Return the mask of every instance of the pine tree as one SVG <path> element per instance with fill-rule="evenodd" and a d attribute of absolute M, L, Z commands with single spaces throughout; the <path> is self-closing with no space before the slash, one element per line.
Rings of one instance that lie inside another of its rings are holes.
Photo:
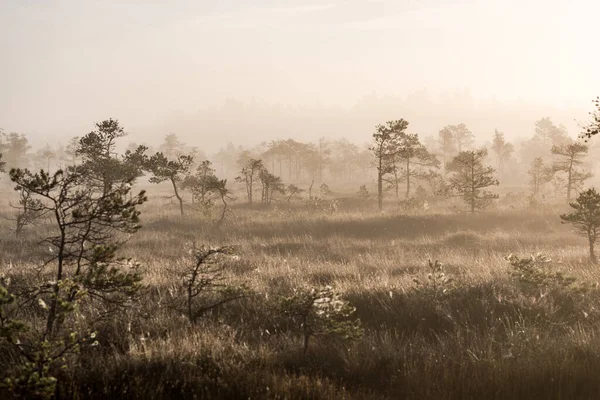
<path fill-rule="evenodd" d="M 577 168 L 583 165 L 583 158 L 587 155 L 588 149 L 586 145 L 579 143 L 572 143 L 558 146 L 553 146 L 551 152 L 559 157 L 558 160 L 553 163 L 552 170 L 555 173 L 559 172 L 566 174 L 567 201 L 571 201 L 572 192 L 582 185 L 584 181 L 592 177 L 592 174 L 588 171 Z"/>
<path fill-rule="evenodd" d="M 596 240 L 600 234 L 600 194 L 593 188 L 579 194 L 575 202 L 569 204 L 574 210 L 568 213 L 559 215 L 563 223 L 569 223 L 575 226 L 580 234 L 588 238 L 590 260 L 595 264 L 597 261 L 594 251 L 594 246 Z"/>
<path fill-rule="evenodd" d="M 420 141 L 417 134 L 402 134 L 399 140 L 397 157 L 403 165 L 403 171 L 404 179 L 406 182 L 406 193 L 405 197 L 408 199 L 411 187 L 411 177 L 415 176 L 418 177 L 424 175 L 423 167 L 433 167 L 438 168 L 440 163 L 435 156 L 430 153 Z"/>
<path fill-rule="evenodd" d="M 150 182 L 157 184 L 165 181 L 169 181 L 173 187 L 174 195 L 177 199 L 179 203 L 181 217 L 184 217 L 183 199 L 180 192 L 180 185 L 189 171 L 193 163 L 193 156 L 189 155 L 179 155 L 173 160 L 169 160 L 164 154 L 159 152 L 150 157 L 147 163 L 147 169 L 154 175 L 150 178 Z"/>
<path fill-rule="evenodd" d="M 528 174 L 532 177 L 530 182 L 532 189 L 532 193 L 535 197 L 539 194 L 541 189 L 544 184 L 550 181 L 550 177 L 547 169 L 541 157 L 538 157 L 533 160 L 530 171 L 529 169 Z"/>
<path fill-rule="evenodd" d="M 509 159 L 514 151 L 514 147 L 511 143 L 506 141 L 502 132 L 495 130 L 492 146 L 492 150 L 496 156 L 498 172 L 500 174 L 502 174 L 503 168 L 504 163 Z"/>
<path fill-rule="evenodd" d="M 483 162 L 487 155 L 487 150 L 483 149 L 479 150 L 465 151 L 458 154 L 449 165 L 448 169 L 454 173 L 450 178 L 450 185 L 465 201 L 469 206 L 472 214 L 477 210 L 484 208 L 490 204 L 492 200 L 498 198 L 498 195 L 482 190 L 491 186 L 496 186 L 500 183 L 493 176 L 495 171 L 492 167 L 484 165 Z"/>
<path fill-rule="evenodd" d="M 398 151 L 398 147 L 400 136 L 404 133 L 408 126 L 408 122 L 402 119 L 399 120 L 389 121 L 384 125 L 376 125 L 376 131 L 373 135 L 374 144 L 370 149 L 375 156 L 376 160 L 378 191 L 378 204 L 380 212 L 383 208 L 383 183 L 386 175 L 395 171 L 394 161 Z"/>
<path fill-rule="evenodd" d="M 264 169 L 264 165 L 262 160 L 250 158 L 244 163 L 239 176 L 235 178 L 235 182 L 244 183 L 246 188 L 246 196 L 249 204 L 252 205 L 253 199 L 254 184 L 260 172 L 260 171 Z"/>

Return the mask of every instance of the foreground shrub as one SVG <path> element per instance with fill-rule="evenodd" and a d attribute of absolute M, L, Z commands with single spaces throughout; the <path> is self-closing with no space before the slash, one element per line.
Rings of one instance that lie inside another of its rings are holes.
<path fill-rule="evenodd" d="M 195 324 L 200 316 L 226 303 L 242 298 L 247 294 L 244 287 L 225 283 L 224 272 L 225 267 L 224 258 L 234 256 L 234 249 L 230 247 L 218 247 L 214 248 L 203 246 L 199 248 L 193 248 L 190 253 L 194 260 L 192 265 L 179 274 L 181 279 L 181 286 L 175 289 L 175 304 L 180 305 L 184 302 L 187 317 L 191 323 Z"/>
<path fill-rule="evenodd" d="M 564 317 L 573 318 L 581 314 L 587 318 L 590 311 L 596 310 L 592 303 L 591 294 L 596 288 L 597 284 L 586 282 L 579 282 L 573 277 L 565 275 L 561 271 L 556 272 L 548 271 L 544 266 L 551 262 L 549 257 L 539 253 L 528 257 L 522 258 L 512 254 L 506 257 L 513 269 L 511 274 L 517 281 L 524 294 L 531 296 L 535 302 L 545 299 L 563 313 Z"/>
<path fill-rule="evenodd" d="M 295 321 L 303 336 L 303 350 L 306 355 L 311 337 L 326 337 L 348 341 L 360 338 L 362 334 L 360 319 L 354 318 L 355 308 L 349 302 L 342 299 L 341 294 L 328 285 L 318 290 L 314 288 L 301 290 L 296 290 L 292 296 L 281 298 L 281 307 L 284 314 Z"/>
<path fill-rule="evenodd" d="M 70 356 L 76 354 L 82 345 L 94 343 L 93 323 L 128 305 L 140 287 L 141 277 L 138 272 L 138 265 L 130 260 L 117 258 L 116 253 L 125 240 L 120 234 L 134 234 L 140 227 L 138 206 L 147 200 L 143 191 L 136 196 L 130 194 L 131 180 L 122 182 L 110 181 L 95 182 L 94 171 L 85 165 L 57 171 L 53 176 L 44 171 L 34 174 L 27 170 L 13 169 L 10 173 L 11 180 L 18 185 L 14 189 L 31 193 L 37 212 L 53 217 L 49 232 L 42 241 L 49 253 L 43 265 L 38 268 L 38 273 L 45 281 L 34 280 L 13 289 L 8 278 L 4 280 L 0 294 L 0 344 L 6 344 L 14 351 L 13 362 L 4 369 L 4 387 L 12 394 L 27 398 L 50 398 L 56 386 L 56 371 L 67 367 Z M 85 316 L 79 311 L 84 301 L 92 312 Z M 87 316 L 86 325 L 79 324 Z M 25 316 L 29 317 L 27 323 L 23 322 Z"/>

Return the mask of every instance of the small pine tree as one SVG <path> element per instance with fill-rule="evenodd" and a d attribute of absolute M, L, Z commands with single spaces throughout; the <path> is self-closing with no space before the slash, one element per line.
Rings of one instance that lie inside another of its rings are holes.
<path fill-rule="evenodd" d="M 326 183 L 322 183 L 320 186 L 320 193 L 323 198 L 326 198 L 332 195 L 333 193 L 330 189 L 328 185 Z"/>
<path fill-rule="evenodd" d="M 545 166 L 542 157 L 538 157 L 533 160 L 531 164 L 531 168 L 528 172 L 531 178 L 530 183 L 532 190 L 532 195 L 537 196 L 541 192 L 543 185 L 551 180 L 551 174 Z"/>
<path fill-rule="evenodd" d="M 514 151 L 514 147 L 511 143 L 506 141 L 504 137 L 504 133 L 500 132 L 496 129 L 495 131 L 491 148 L 496 157 L 497 163 L 498 173 L 502 174 L 504 163 L 509 160 L 511 156 Z"/>
<path fill-rule="evenodd" d="M 349 341 L 359 338 L 362 334 L 362 328 L 359 319 L 354 316 L 356 310 L 349 302 L 342 299 L 341 294 L 330 286 L 327 286 L 318 290 L 314 288 L 301 290 L 296 290 L 292 296 L 282 298 L 280 304 L 284 315 L 296 321 L 302 329 L 303 343 L 303 350 L 306 355 L 311 337 L 332 337 Z"/>
<path fill-rule="evenodd" d="M 172 185 L 174 193 L 174 197 L 176 197 L 179 203 L 181 216 L 184 216 L 183 198 L 180 193 L 181 183 L 189 172 L 192 165 L 194 157 L 191 155 L 179 155 L 175 160 L 170 160 L 162 153 L 156 153 L 148 159 L 147 168 L 153 175 L 150 179 L 150 182 L 157 184 L 168 180 Z"/>
<path fill-rule="evenodd" d="M 472 213 L 489 205 L 493 199 L 497 199 L 498 195 L 482 190 L 492 186 L 496 186 L 500 183 L 493 176 L 495 171 L 492 167 L 484 165 L 483 162 L 487 155 L 487 149 L 480 149 L 482 150 L 464 151 L 456 156 L 448 166 L 448 170 L 454 173 L 450 180 L 450 185 L 465 201 L 470 207 L 471 214 Z"/>
<path fill-rule="evenodd" d="M 366 186 L 367 185 L 361 185 L 357 193 L 358 196 L 361 201 L 365 202 L 369 200 L 370 196 L 370 194 Z"/>
<path fill-rule="evenodd" d="M 375 163 L 377 171 L 378 199 L 378 207 L 381 212 L 383 209 L 383 184 L 386 180 L 386 175 L 396 172 L 394 161 L 398 152 L 398 144 L 400 135 L 404 133 L 408 126 L 408 122 L 403 119 L 398 120 L 389 121 L 384 125 L 376 125 L 376 133 L 373 134 L 373 145 L 370 149 L 373 153 L 375 157 Z"/>
<path fill-rule="evenodd" d="M 231 285 L 224 282 L 225 278 L 224 273 L 226 266 L 225 259 L 234 256 L 234 249 L 230 247 L 215 247 L 203 246 L 199 248 L 195 247 L 189 251 L 193 259 L 192 265 L 184 270 L 181 276 L 182 282 L 181 288 L 183 293 L 182 297 L 175 299 L 183 301 L 187 317 L 192 324 L 196 324 L 198 318 L 208 312 L 216 309 L 224 304 L 245 297 L 245 287 Z"/>
<path fill-rule="evenodd" d="M 298 196 L 301 193 L 305 191 L 293 184 L 289 184 L 287 188 L 287 202 L 291 202 L 290 201 L 294 196 Z"/>
<path fill-rule="evenodd" d="M 579 195 L 574 203 L 569 204 L 574 210 L 568 213 L 559 215 L 563 223 L 569 223 L 575 226 L 580 234 L 588 238 L 589 250 L 590 258 L 593 263 L 597 263 L 597 259 L 594 252 L 594 246 L 596 240 L 600 234 L 600 194 L 593 188 L 583 192 Z"/>
<path fill-rule="evenodd" d="M 59 398 L 54 394 L 56 387 L 56 371 L 67 366 L 67 356 L 76 353 L 81 345 L 94 339 L 94 334 L 82 333 L 74 315 L 84 301 L 87 308 L 93 306 L 96 315 L 108 315 L 128 305 L 131 298 L 140 289 L 141 281 L 138 263 L 117 257 L 117 252 L 126 240 L 126 236 L 139 231 L 139 206 L 147 200 L 143 191 L 134 197 L 131 193 L 131 180 L 124 182 L 111 181 L 109 185 L 89 184 L 89 165 L 84 164 L 57 171 L 52 175 L 43 170 L 35 174 L 25 169 L 11 169 L 10 178 L 16 185 L 15 190 L 27 193 L 33 202 L 35 212 L 49 216 L 49 225 L 42 243 L 48 247 L 48 257 L 38 271 L 52 276 L 52 281 L 30 285 L 19 291 L 18 304 L 38 304 L 40 309 L 37 315 L 44 318 L 26 325 L 18 320 L 18 310 L 10 310 L 14 298 L 3 281 L 0 291 L 0 339 L 17 350 L 20 356 L 12 367 L 2 370 L 8 374 L 2 386 L 18 398 Z"/>
<path fill-rule="evenodd" d="M 417 278 L 413 279 L 416 285 L 418 290 L 427 295 L 431 296 L 434 300 L 438 300 L 443 296 L 449 293 L 452 289 L 453 279 L 444 273 L 444 265 L 437 260 L 433 261 L 428 259 L 428 268 L 429 272 L 427 275 L 427 281 L 421 283 Z"/>
<path fill-rule="evenodd" d="M 246 193 L 248 204 L 252 205 L 253 199 L 254 184 L 259 175 L 260 171 L 264 169 L 264 165 L 262 160 L 258 159 L 254 159 L 250 158 L 244 163 L 239 176 L 235 178 L 235 181 L 239 183 L 244 183 L 246 188 Z"/>

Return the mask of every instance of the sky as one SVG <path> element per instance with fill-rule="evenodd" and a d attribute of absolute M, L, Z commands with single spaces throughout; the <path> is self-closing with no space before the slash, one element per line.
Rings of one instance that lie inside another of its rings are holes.
<path fill-rule="evenodd" d="M 318 122 L 327 114 L 327 131 L 336 137 L 345 135 L 330 118 L 353 118 L 355 108 L 374 98 L 409 98 L 425 92 L 441 104 L 449 95 L 468 92 L 473 103 L 462 110 L 483 103 L 490 114 L 489 104 L 499 104 L 515 113 L 506 118 L 519 118 L 519 104 L 537 110 L 542 114 L 558 114 L 569 124 L 591 111 L 591 100 L 600 94 L 600 58 L 596 26 L 600 5 L 598 0 L 251 0 L 0 0 L 0 125 L 4 130 L 23 132 L 42 141 L 87 133 L 96 121 L 116 117 L 140 140 L 172 130 L 192 140 L 216 141 L 214 130 L 231 140 L 241 135 L 256 142 L 276 133 L 283 137 L 292 121 L 305 125 L 312 117 Z M 240 132 L 239 123 L 231 133 L 226 129 L 239 114 L 226 112 L 230 104 L 263 104 L 259 128 Z M 426 126 L 426 119 L 440 120 L 441 106 L 432 111 L 426 107 L 414 113 L 418 126 Z M 393 115 L 365 114 L 364 127 L 403 116 L 401 108 Z M 269 115 L 281 108 L 301 108 L 302 121 Z M 218 118 L 209 118 L 216 106 Z M 213 132 L 202 131 L 204 124 Z M 267 125 L 269 133 L 261 136 Z"/>

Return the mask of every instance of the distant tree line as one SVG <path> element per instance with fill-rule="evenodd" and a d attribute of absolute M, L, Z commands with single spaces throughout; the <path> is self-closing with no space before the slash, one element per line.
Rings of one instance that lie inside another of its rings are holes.
<path fill-rule="evenodd" d="M 0 132 L 1 167 L 6 170 L 15 167 L 29 167 L 35 170 L 58 170 L 70 165 L 84 165 L 90 172 L 87 177 L 90 185 L 97 185 L 107 191 L 112 183 L 148 176 L 150 183 L 168 182 L 183 216 L 186 195 L 202 209 L 210 209 L 217 203 L 225 204 L 232 196 L 232 188 L 226 188 L 227 182 L 244 192 L 247 202 L 253 204 L 260 195 L 260 202 L 269 204 L 279 196 L 289 201 L 307 190 L 312 198 L 312 185 L 316 182 L 356 183 L 358 187 L 370 182 L 376 186 L 378 207 L 382 210 L 385 196 L 406 200 L 418 195 L 463 197 L 472 212 L 489 204 L 497 197 L 490 191 L 491 187 L 503 184 L 525 184 L 516 177 L 528 175 L 532 198 L 539 200 L 547 195 L 562 196 L 568 201 L 583 190 L 584 183 L 593 176 L 595 157 L 588 158 L 589 153 L 596 155 L 600 146 L 589 147 L 586 143 L 571 138 L 563 126 L 555 124 L 546 116 L 534 123 L 531 138 L 512 144 L 498 128 L 491 133 L 487 142 L 476 144 L 474 133 L 463 123 L 442 127 L 436 135 L 423 136 L 409 131 L 409 122 L 403 119 L 389 121 L 376 127 L 370 143 L 355 144 L 343 138 L 335 140 L 321 138 L 315 143 L 307 143 L 291 139 L 272 140 L 250 148 L 229 144 L 210 156 L 206 156 L 200 149 L 183 143 L 175 133 L 169 133 L 155 150 L 148 144 L 129 143 L 125 146 L 118 141 L 127 135 L 119 122 L 111 119 L 98 123 L 95 130 L 82 137 L 73 138 L 65 145 L 51 146 L 47 144 L 34 152 L 25 134 Z M 589 138 L 598 133 L 598 111 L 594 111 L 591 124 L 584 128 L 583 136 Z"/>

